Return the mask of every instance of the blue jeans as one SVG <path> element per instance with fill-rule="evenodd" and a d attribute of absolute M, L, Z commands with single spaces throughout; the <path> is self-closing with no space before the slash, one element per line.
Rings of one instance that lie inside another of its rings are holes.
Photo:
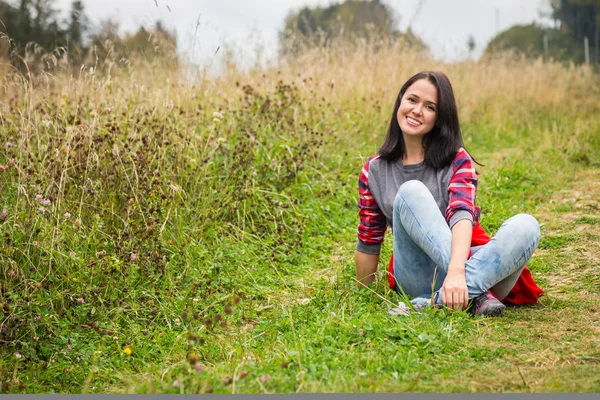
<path fill-rule="evenodd" d="M 395 198 L 393 212 L 394 264 L 394 276 L 401 291 L 411 297 L 428 298 L 437 293 L 435 297 L 437 304 L 442 304 L 441 287 L 446 276 L 451 256 L 452 233 L 432 195 L 425 185 L 419 181 L 413 180 L 405 183 L 401 186 Z M 519 214 L 505 221 L 489 243 L 472 249 L 472 256 L 465 264 L 466 282 L 470 300 L 489 290 L 501 300 L 506 297 L 515 284 L 525 265 L 538 245 L 540 234 L 539 224 L 534 217 L 524 214 Z"/>

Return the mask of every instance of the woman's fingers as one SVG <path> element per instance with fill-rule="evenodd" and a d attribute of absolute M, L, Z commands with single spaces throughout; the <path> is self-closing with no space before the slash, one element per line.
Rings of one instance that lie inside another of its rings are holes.
<path fill-rule="evenodd" d="M 461 288 L 447 289 L 444 287 L 442 287 L 442 301 L 445 306 L 452 309 L 466 309 L 469 301 L 468 296 L 468 288 Z"/>
<path fill-rule="evenodd" d="M 468 306 L 469 299 L 468 296 L 468 289 L 465 289 L 463 293 L 463 304 L 462 308 L 463 310 L 467 308 Z"/>

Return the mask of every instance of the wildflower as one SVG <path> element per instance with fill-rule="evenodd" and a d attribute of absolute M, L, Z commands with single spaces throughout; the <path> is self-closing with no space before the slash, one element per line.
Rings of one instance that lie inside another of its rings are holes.
<path fill-rule="evenodd" d="M 77 299 L 77 301 L 80 305 L 81 304 L 85 303 L 85 300 L 81 297 Z"/>
<path fill-rule="evenodd" d="M 266 382 L 270 380 L 271 379 L 270 375 L 266 374 L 265 374 L 263 375 L 262 375 L 260 379 L 262 382 Z"/>
<path fill-rule="evenodd" d="M 233 304 L 238 304 L 241 300 L 241 298 L 237 295 L 236 294 L 233 298 Z"/>
<path fill-rule="evenodd" d="M 173 387 L 179 387 L 179 382 L 180 381 L 177 380 L 173 381 Z"/>
<path fill-rule="evenodd" d="M 190 364 L 191 365 L 195 365 L 198 361 L 199 359 L 197 355 L 193 353 L 188 356 L 188 361 Z"/>
<path fill-rule="evenodd" d="M 7 215 L 8 215 L 8 211 L 5 209 L 4 208 L 0 214 L 0 218 L 3 220 L 6 219 Z"/>
<path fill-rule="evenodd" d="M 213 112 L 213 121 L 214 123 L 218 123 L 222 121 L 223 117 L 223 116 L 222 112 Z"/>
<path fill-rule="evenodd" d="M 9 167 L 8 166 L 0 165 L 0 171 L 3 171 L 8 170 Z"/>
<path fill-rule="evenodd" d="M 43 196 L 41 194 L 37 194 L 35 197 L 35 200 L 39 202 L 41 202 L 43 200 Z"/>
<path fill-rule="evenodd" d="M 15 276 L 16 274 L 17 273 L 13 270 L 12 270 L 7 273 L 11 276 Z"/>
<path fill-rule="evenodd" d="M 231 305 L 227 304 L 224 309 L 225 313 L 229 315 L 230 313 L 231 315 L 233 311 Z"/>
<path fill-rule="evenodd" d="M 239 377 L 240 379 L 244 379 L 248 374 L 248 371 L 246 370 L 242 370 L 241 372 L 240 370 Z"/>
<path fill-rule="evenodd" d="M 13 146 L 13 143 L 11 142 L 6 142 L 6 147 L 10 147 L 9 148 Z"/>
<path fill-rule="evenodd" d="M 307 305 L 309 304 L 311 299 L 309 298 L 304 298 L 300 299 L 296 299 L 298 304 L 301 305 Z"/>
<path fill-rule="evenodd" d="M 196 335 L 193 333 L 189 333 L 188 336 L 188 341 L 195 342 L 197 339 L 197 335 Z"/>
<path fill-rule="evenodd" d="M 132 254 L 131 252 L 130 260 L 132 261 L 136 261 L 137 259 L 137 255 L 134 251 Z"/>
<path fill-rule="evenodd" d="M 128 355 L 128 356 L 132 354 L 132 349 L 129 347 L 124 347 L 126 348 L 122 351 L 127 355 Z"/>
<path fill-rule="evenodd" d="M 68 350 L 72 350 L 72 348 L 71 344 L 67 344 L 67 346 L 66 346 Z"/>
<path fill-rule="evenodd" d="M 68 212 L 65 212 L 64 215 L 65 218 L 70 218 L 71 216 L 72 215 Z"/>
<path fill-rule="evenodd" d="M 51 202 L 52 201 L 48 199 L 44 199 L 42 202 L 43 205 L 46 206 L 50 206 Z"/>
<path fill-rule="evenodd" d="M 203 371 L 203 367 L 200 363 L 196 363 L 195 366 L 196 371 L 200 373 L 201 372 Z"/>
<path fill-rule="evenodd" d="M 22 355 L 21 354 L 17 352 L 16 354 L 15 352 L 15 355 L 17 359 L 21 359 L 22 357 Z"/>

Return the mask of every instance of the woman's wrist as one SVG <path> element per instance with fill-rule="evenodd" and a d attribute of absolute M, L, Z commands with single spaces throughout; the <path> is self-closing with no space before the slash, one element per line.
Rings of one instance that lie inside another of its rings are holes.
<path fill-rule="evenodd" d="M 451 260 L 448 267 L 448 272 L 463 272 L 465 271 L 465 267 L 466 261 L 463 262 L 459 261 L 453 261 Z"/>

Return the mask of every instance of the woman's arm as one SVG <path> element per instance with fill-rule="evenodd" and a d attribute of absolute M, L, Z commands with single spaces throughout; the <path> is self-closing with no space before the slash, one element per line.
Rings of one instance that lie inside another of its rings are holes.
<path fill-rule="evenodd" d="M 472 233 L 472 222 L 466 218 L 457 222 L 452 229 L 452 240 L 451 257 L 448 269 L 448 273 L 442 287 L 442 296 L 443 304 L 451 308 L 459 308 L 464 309 L 467 307 L 469 299 L 465 273 L 465 265 L 469 255 Z"/>
<path fill-rule="evenodd" d="M 472 158 L 462 147 L 458 152 L 452 164 L 453 172 L 449 187 L 449 203 L 446 212 L 446 218 L 452 230 L 452 241 L 451 258 L 448 268 L 448 273 L 442 288 L 442 299 L 444 304 L 453 308 L 466 308 L 468 304 L 468 290 L 466 285 L 465 266 L 470 250 L 473 227 L 479 218 L 480 208 L 476 206 L 475 202 L 477 187 L 477 175 Z"/>
<path fill-rule="evenodd" d="M 379 254 L 368 254 L 357 250 L 355 253 L 356 275 L 357 282 L 357 286 L 367 285 L 371 283 L 375 280 L 375 274 L 377 270 L 379 259 Z"/>
<path fill-rule="evenodd" d="M 368 179 L 369 174 L 370 162 L 377 159 L 378 155 L 369 158 L 363 167 L 359 176 L 359 182 L 358 186 L 359 196 L 358 204 L 360 222 L 357 229 L 358 240 L 355 255 L 357 286 L 367 285 L 374 281 L 379 259 L 379 249 L 384 239 L 387 226 L 386 218 L 380 209 L 371 192 Z"/>

